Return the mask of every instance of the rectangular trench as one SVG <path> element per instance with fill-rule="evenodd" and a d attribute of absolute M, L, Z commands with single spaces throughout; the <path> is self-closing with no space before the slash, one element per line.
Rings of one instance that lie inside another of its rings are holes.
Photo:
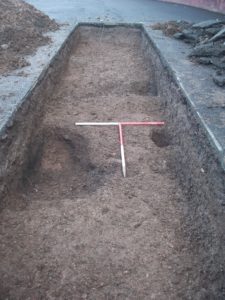
<path fill-rule="evenodd" d="M 144 31 L 140 28 L 125 26 L 80 26 L 73 33 L 59 57 L 50 67 L 49 72 L 29 99 L 30 105 L 23 107 L 1 143 L 1 149 L 9 152 L 5 185 L 16 188 L 6 189 L 2 203 L 0 234 L 1 241 L 0 292 L 4 299 L 198 299 L 225 299 L 224 270 L 224 214 L 223 210 L 224 174 L 211 148 L 179 89 Z M 127 167 L 127 178 L 122 177 L 117 128 L 107 127 L 77 127 L 74 122 L 91 121 L 166 121 L 164 128 L 136 127 L 124 128 Z"/>

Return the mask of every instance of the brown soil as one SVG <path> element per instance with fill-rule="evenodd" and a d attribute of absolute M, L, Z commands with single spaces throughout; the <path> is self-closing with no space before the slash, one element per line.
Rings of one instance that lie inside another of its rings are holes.
<path fill-rule="evenodd" d="M 153 25 L 149 26 L 153 29 L 156 30 L 160 30 L 167 36 L 173 36 L 175 33 L 180 32 L 181 32 L 186 28 L 190 27 L 190 23 L 183 21 L 180 22 L 176 21 L 167 21 L 169 22 L 161 23 L 157 23 Z"/>
<path fill-rule="evenodd" d="M 1 0 L 0 3 L 0 74 L 3 74 L 9 71 L 23 67 L 29 64 L 24 57 L 25 55 L 32 54 L 38 47 L 48 43 L 52 40 L 42 34 L 50 31 L 54 31 L 58 29 L 57 23 L 32 6 L 21 0 Z"/>
<path fill-rule="evenodd" d="M 157 130 L 147 127 L 134 127 L 125 129 L 125 145 L 127 164 L 127 178 L 122 177 L 117 128 L 76 127 L 73 123 L 81 121 L 142 120 L 163 120 L 163 113 L 159 98 L 151 96 L 148 83 L 153 79 L 140 47 L 141 38 L 138 30 L 132 29 L 128 35 L 126 29 L 107 29 L 107 34 L 103 29 L 82 29 L 81 40 L 70 57 L 68 66 L 52 98 L 48 101 L 43 128 L 43 137 L 40 137 L 41 152 L 31 176 L 27 176 L 27 186 L 16 195 L 9 197 L 8 201 L 9 205 L 2 212 L 0 218 L 0 255 L 1 259 L 0 270 L 1 283 L 0 292 L 2 299 L 147 299 L 205 299 L 204 283 L 196 276 L 204 266 L 199 266 L 193 258 L 192 250 L 181 231 L 182 215 L 180 204 L 184 197 L 178 183 L 176 174 L 169 168 L 169 157 L 174 147 L 165 129 Z"/>

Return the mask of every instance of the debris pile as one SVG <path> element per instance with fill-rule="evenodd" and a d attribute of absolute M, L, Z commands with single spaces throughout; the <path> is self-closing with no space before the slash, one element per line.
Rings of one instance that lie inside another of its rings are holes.
<path fill-rule="evenodd" d="M 177 33 L 182 31 L 187 28 L 187 30 L 190 26 L 190 23 L 185 21 L 169 21 L 165 23 L 157 23 L 152 25 L 151 27 L 155 30 L 160 30 L 167 36 L 172 36 Z"/>
<path fill-rule="evenodd" d="M 1 0 L 0 3 L 0 74 L 5 74 L 10 71 L 16 69 L 26 66 L 28 63 L 23 56 L 33 53 L 37 47 L 47 44 L 51 41 L 49 37 L 43 35 L 45 32 L 57 30 L 59 27 L 57 23 L 32 6 L 26 3 L 22 0 Z"/>
<path fill-rule="evenodd" d="M 214 68 L 215 72 L 213 75 L 213 79 L 216 84 L 221 87 L 225 86 L 225 20 L 209 20 L 202 22 L 194 24 L 186 22 L 180 21 L 172 21 L 165 23 L 158 23 L 152 26 L 153 29 L 158 30 L 162 30 L 164 34 L 183 41 L 192 45 L 193 47 L 189 55 L 190 59 L 200 64 L 208 65 Z"/>

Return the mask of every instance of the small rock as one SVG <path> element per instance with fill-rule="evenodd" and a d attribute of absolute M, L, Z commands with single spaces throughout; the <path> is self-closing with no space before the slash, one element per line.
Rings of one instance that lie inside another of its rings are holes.
<path fill-rule="evenodd" d="M 1 49 L 6 50 L 9 48 L 9 44 L 2 44 L 1 47 Z"/>
<path fill-rule="evenodd" d="M 178 32 L 176 33 L 172 36 L 176 39 L 180 39 L 180 40 L 184 39 L 184 34 L 182 32 Z"/>
<path fill-rule="evenodd" d="M 213 19 L 215 20 L 209 20 L 194 24 L 194 25 L 191 26 L 194 28 L 202 28 L 202 29 L 211 27 L 217 25 L 221 24 L 225 24 L 225 20 Z"/>
<path fill-rule="evenodd" d="M 9 135 L 5 134 L 1 136 L 1 141 L 5 141 L 8 137 L 8 136 Z"/>
<path fill-rule="evenodd" d="M 211 58 L 204 57 L 200 57 L 195 60 L 200 64 L 206 65 L 210 65 L 212 62 L 211 63 Z"/>
<path fill-rule="evenodd" d="M 134 224 L 133 228 L 134 226 L 134 230 L 135 229 L 139 228 L 142 224 L 142 222 L 137 222 L 139 223 Z"/>
<path fill-rule="evenodd" d="M 64 140 L 69 141 L 71 140 L 69 136 L 69 135 L 66 134 L 63 136 Z"/>
<path fill-rule="evenodd" d="M 225 74 L 219 75 L 218 72 L 217 73 L 213 75 L 213 80 L 215 84 L 221 87 L 225 86 Z"/>

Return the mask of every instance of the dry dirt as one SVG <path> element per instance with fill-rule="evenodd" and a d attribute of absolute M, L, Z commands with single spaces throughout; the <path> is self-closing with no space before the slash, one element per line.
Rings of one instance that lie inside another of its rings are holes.
<path fill-rule="evenodd" d="M 180 229 L 183 221 L 180 201 L 184 199 L 177 177 L 169 167 L 169 158 L 173 148 L 165 129 L 157 130 L 147 127 L 134 127 L 125 129 L 125 147 L 127 163 L 127 178 L 122 177 L 117 128 L 77 127 L 73 124 L 78 121 L 145 120 L 163 120 L 163 111 L 158 97 L 152 97 L 149 82 L 153 80 L 151 73 L 140 48 L 141 37 L 139 31 L 134 29 L 129 31 L 122 29 L 104 29 L 82 29 L 82 36 L 79 44 L 74 48 L 67 67 L 52 98 L 48 100 L 43 128 L 42 147 L 37 163 L 31 175 L 27 176 L 27 184 L 24 189 L 8 199 L 9 205 L 1 212 L 0 221 L 0 258 L 0 289 L 1 299 L 130 299 L 205 299 L 207 283 L 197 276 L 204 266 L 199 266 L 193 258 L 193 247 L 189 245 Z"/>
<path fill-rule="evenodd" d="M 172 36 L 176 33 L 181 32 L 186 28 L 190 27 L 190 23 L 183 21 L 177 22 L 179 21 L 167 21 L 169 22 L 161 23 L 160 22 L 149 26 L 155 30 L 160 30 L 167 36 Z"/>
<path fill-rule="evenodd" d="M 1 0 L 0 3 L 0 75 L 5 74 L 12 70 L 21 68 L 28 65 L 28 63 L 24 57 L 25 56 L 33 53 L 38 47 L 51 42 L 51 39 L 43 34 L 49 31 L 55 31 L 59 27 L 56 22 L 32 6 L 21 0 Z"/>

